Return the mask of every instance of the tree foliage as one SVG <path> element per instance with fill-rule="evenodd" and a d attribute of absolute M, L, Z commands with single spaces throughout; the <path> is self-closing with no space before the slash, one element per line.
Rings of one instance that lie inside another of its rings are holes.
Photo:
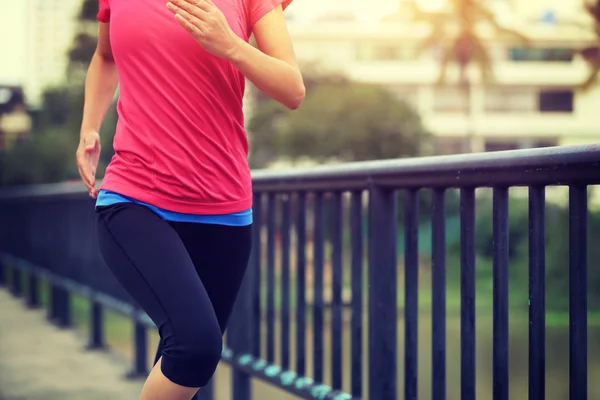
<path fill-rule="evenodd" d="M 528 44 L 528 40 L 523 34 L 503 26 L 498 21 L 485 0 L 449 0 L 447 8 L 440 12 L 433 13 L 425 12 L 415 9 L 414 15 L 416 20 L 425 21 L 432 26 L 431 33 L 420 45 L 418 49 L 419 53 L 434 48 L 441 50 L 439 83 L 445 83 L 448 66 L 454 63 L 458 66 L 460 74 L 460 84 L 467 85 L 468 81 L 466 70 L 472 63 L 478 67 L 484 80 L 488 81 L 493 78 L 493 67 L 491 57 L 484 40 L 481 36 L 478 29 L 481 25 L 486 25 L 492 28 L 496 36 L 517 40 L 522 43 Z"/>
<path fill-rule="evenodd" d="M 251 155 L 251 164 L 255 167 L 264 167 L 280 158 L 294 160 L 309 158 L 317 162 L 335 161 L 353 161 L 396 158 L 419 155 L 428 143 L 429 135 L 423 126 L 419 115 L 406 103 L 384 88 L 379 86 L 346 81 L 338 75 L 327 75 L 324 83 L 320 83 L 318 78 L 308 75 L 307 96 L 303 104 L 298 110 L 290 111 L 272 101 L 261 102 L 254 111 L 249 127 L 252 148 Z"/>
<path fill-rule="evenodd" d="M 66 84 L 49 88 L 44 92 L 42 107 L 38 116 L 35 130 L 28 139 L 18 144 L 9 152 L 3 156 L 3 165 L 0 184 L 9 185 L 55 182 L 67 179 L 76 179 L 78 175 L 75 160 L 75 153 L 79 138 L 84 99 L 84 78 L 97 44 L 97 30 L 96 15 L 98 8 L 98 0 L 84 0 L 78 16 L 79 27 L 68 55 L 68 66 L 66 72 Z M 103 147 L 102 157 L 97 175 L 101 177 L 112 154 L 112 140 L 116 124 L 116 111 L 113 105 L 106 118 L 101 134 Z"/>

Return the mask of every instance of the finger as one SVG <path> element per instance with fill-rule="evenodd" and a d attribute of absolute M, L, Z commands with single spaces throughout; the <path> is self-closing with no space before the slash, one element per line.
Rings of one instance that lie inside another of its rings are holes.
<path fill-rule="evenodd" d="M 189 1 L 183 0 L 172 0 L 167 4 L 167 8 L 176 14 L 180 14 L 185 17 L 193 23 L 190 19 L 186 17 L 186 13 L 200 20 L 205 20 L 208 15 L 208 11 L 200 7 L 193 4 Z"/>
<path fill-rule="evenodd" d="M 179 13 L 175 15 L 176 19 L 183 28 L 193 35 L 202 35 L 202 31 L 199 27 L 195 25 Z M 186 13 L 188 16 L 190 15 Z"/>
<path fill-rule="evenodd" d="M 214 5 L 211 1 L 201 0 L 174 0 L 178 3 L 186 3 L 197 9 L 207 12 L 211 11 L 214 7 Z"/>
<path fill-rule="evenodd" d="M 95 179 L 92 174 L 91 175 L 89 169 L 85 167 L 86 163 L 82 161 L 80 157 L 78 160 L 78 168 L 79 172 L 84 184 L 85 184 L 88 189 L 94 188 L 95 186 Z"/>
<path fill-rule="evenodd" d="M 88 181 L 85 173 L 81 167 L 81 166 L 78 165 L 78 168 L 80 176 L 85 187 L 87 188 L 88 192 L 91 192 L 93 188 Z"/>

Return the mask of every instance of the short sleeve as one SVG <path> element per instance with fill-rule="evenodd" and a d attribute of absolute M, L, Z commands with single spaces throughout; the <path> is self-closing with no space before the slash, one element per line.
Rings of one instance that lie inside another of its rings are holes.
<path fill-rule="evenodd" d="M 99 0 L 99 10 L 97 16 L 97 20 L 104 23 L 108 23 L 110 20 L 110 9 L 109 0 Z"/>
<path fill-rule="evenodd" d="M 292 0 L 248 0 L 249 4 L 249 24 L 251 28 L 265 15 L 276 7 L 281 5 L 284 10 L 289 6 Z"/>

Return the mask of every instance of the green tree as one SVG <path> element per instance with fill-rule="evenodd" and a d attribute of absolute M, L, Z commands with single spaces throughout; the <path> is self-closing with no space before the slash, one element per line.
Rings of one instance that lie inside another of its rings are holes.
<path fill-rule="evenodd" d="M 98 11 L 98 0 L 83 0 L 81 9 L 77 16 L 79 25 L 71 48 L 65 56 L 69 58 L 66 72 L 66 83 L 60 86 L 48 88 L 43 95 L 43 105 L 38 118 L 37 127 L 29 140 L 16 146 L 14 150 L 5 155 L 5 165 L 0 184 L 26 184 L 58 181 L 78 177 L 74 156 L 78 141 L 84 100 L 84 79 L 97 43 L 97 26 L 96 15 Z M 104 173 L 104 169 L 113 154 L 111 147 L 117 119 L 116 110 L 114 104 L 109 111 L 102 129 L 103 154 L 98 172 L 99 179 Z"/>
<path fill-rule="evenodd" d="M 406 104 L 381 86 L 339 81 L 334 83 L 316 84 L 308 91 L 303 105 L 297 110 L 291 111 L 272 101 L 261 102 L 254 111 L 249 127 L 252 148 L 250 161 L 253 167 L 263 167 L 281 157 L 294 160 L 309 158 L 321 163 L 333 159 L 340 161 L 354 161 L 396 158 L 421 154 L 429 139 L 429 135 L 422 125 L 419 115 Z"/>
<path fill-rule="evenodd" d="M 447 8 L 440 12 L 423 12 L 415 8 L 413 13 L 416 21 L 424 21 L 431 25 L 431 33 L 419 46 L 418 53 L 434 49 L 440 51 L 440 74 L 438 80 L 439 85 L 446 84 L 448 68 L 451 64 L 455 64 L 458 68 L 459 75 L 458 84 L 462 91 L 468 121 L 472 121 L 471 104 L 472 81 L 468 73 L 470 65 L 475 65 L 479 71 L 483 82 L 488 84 L 493 78 L 493 63 L 485 42 L 479 33 L 478 29 L 480 25 L 487 25 L 492 27 L 497 37 L 508 37 L 527 44 L 527 38 L 516 31 L 503 27 L 498 21 L 484 0 L 449 0 Z M 473 152 L 473 128 L 469 122 L 465 137 L 464 152 Z"/>
<path fill-rule="evenodd" d="M 97 42 L 97 24 L 96 15 L 99 10 L 98 0 L 83 0 L 82 5 L 78 14 L 78 28 L 72 45 L 67 55 L 69 60 L 68 66 L 66 71 L 70 84 L 80 86 L 83 84 L 83 79 L 95 50 Z"/>

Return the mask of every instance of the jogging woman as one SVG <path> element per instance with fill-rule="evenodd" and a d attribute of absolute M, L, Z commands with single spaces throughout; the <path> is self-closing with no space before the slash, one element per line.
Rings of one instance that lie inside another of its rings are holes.
<path fill-rule="evenodd" d="M 113 274 L 158 326 L 161 340 L 156 362 L 142 390 L 141 399 L 188 400 L 211 379 L 221 355 L 223 334 L 247 266 L 251 247 L 252 193 L 242 102 L 246 78 L 269 96 L 291 109 L 298 108 L 304 97 L 304 88 L 283 14 L 290 0 L 166 0 L 100 0 L 98 45 L 87 74 L 81 138 L 76 155 L 80 173 L 91 197 L 96 198 L 97 228 L 101 253 Z M 99 129 L 119 83 L 118 119 L 114 141 L 115 154 L 108 167 L 100 189 L 96 189 L 95 174 L 100 152 Z M 258 49 L 247 43 L 252 33 L 255 37 Z"/>

